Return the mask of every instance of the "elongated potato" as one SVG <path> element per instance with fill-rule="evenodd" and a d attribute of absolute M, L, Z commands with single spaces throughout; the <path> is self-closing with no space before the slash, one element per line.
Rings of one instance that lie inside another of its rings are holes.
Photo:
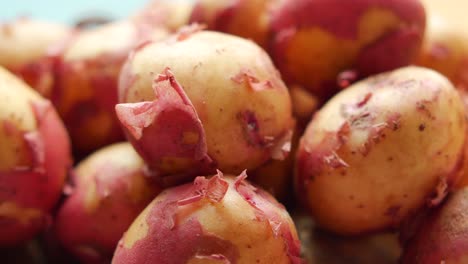
<path fill-rule="evenodd" d="M 116 250 L 112 263 L 138 264 L 145 263 L 188 263 L 192 264 L 213 263 L 236 263 L 240 264 L 261 263 L 269 264 L 274 263 L 280 264 L 287 263 L 298 264 L 302 262 L 299 256 L 300 250 L 300 244 L 294 224 L 284 207 L 265 191 L 256 188 L 245 180 L 246 174 L 242 173 L 239 177 L 224 176 L 220 172 L 209 179 L 203 177 L 197 177 L 193 184 L 186 184 L 163 191 L 138 217 L 125 234 Z"/>
<path fill-rule="evenodd" d="M 118 143 L 106 147 L 94 153 L 78 164 L 74 171 L 73 178 L 73 187 L 71 195 L 60 209 L 56 219 L 55 228 L 56 233 L 64 246 L 84 263 L 107 263 L 111 260 L 114 250 L 123 234 L 138 215 L 152 200 L 160 192 L 161 188 L 145 174 L 145 164 L 129 143 Z"/>
<path fill-rule="evenodd" d="M 120 103 L 116 107 L 117 115 L 123 126 L 130 141 L 152 169 L 155 175 L 169 181 L 192 178 L 203 173 L 213 173 L 216 167 L 230 173 L 240 173 L 243 169 L 254 169 L 271 158 L 282 159 L 289 151 L 291 132 L 293 125 L 291 105 L 288 91 L 266 53 L 252 42 L 237 37 L 215 32 L 204 31 L 198 32 L 194 26 L 184 29 L 166 41 L 146 44 L 136 49 L 122 70 L 119 88 Z"/>
<path fill-rule="evenodd" d="M 357 83 L 338 94 L 325 105 L 314 117 L 301 140 L 297 155 L 296 178 L 297 191 L 309 208 L 320 226 L 341 234 L 359 234 L 399 226 L 402 220 L 423 207 L 437 205 L 456 181 L 463 161 L 466 123 L 462 101 L 451 83 L 445 78 L 432 70 L 415 67 L 409 67 L 375 76 Z"/>
<path fill-rule="evenodd" d="M 52 99 L 65 123 L 70 134 L 75 152 L 80 155 L 86 154 L 103 146 L 124 139 L 123 135 L 115 115 L 114 107 L 117 102 L 117 83 L 120 70 L 131 49 L 143 41 L 150 39 L 161 39 L 168 33 L 162 28 L 153 28 L 149 25 L 141 24 L 131 20 L 115 22 L 80 32 L 69 42 L 60 57 L 60 63 L 56 71 L 56 85 Z"/>
<path fill-rule="evenodd" d="M 67 172 L 71 164 L 71 160 L 69 139 L 65 129 L 55 110 L 49 101 L 44 99 L 37 93 L 16 77 L 0 66 L 0 222 L 0 246 L 7 246 L 22 242 L 31 238 L 46 227 L 50 220 L 49 213 L 60 197 Z"/>
<path fill-rule="evenodd" d="M 323 100 L 328 98 L 338 91 L 337 78 L 341 71 L 354 70 L 359 78 L 408 65 L 415 61 L 420 49 L 425 29 L 425 11 L 419 0 L 354 0 L 350 1 L 334 0 L 290 0 L 280 2 L 279 7 L 275 8 L 271 20 L 271 55 L 287 82 L 302 85 Z"/>
<path fill-rule="evenodd" d="M 406 264 L 422 263 L 427 264 L 438 264 L 442 263 L 451 264 L 463 264 L 468 262 L 468 186 L 454 193 L 438 208 L 429 213 L 418 226 L 419 227 L 414 237 L 407 241 L 404 247 L 403 255 L 401 263 Z"/>
<path fill-rule="evenodd" d="M 4 24 L 0 23 L 0 65 L 5 67 L 17 75 L 25 81 L 42 95 L 48 98 L 50 98 L 54 82 L 54 59 L 48 55 L 54 55 L 54 50 L 67 40 L 72 34 L 72 29 L 64 25 L 44 21 L 21 18 Z"/>

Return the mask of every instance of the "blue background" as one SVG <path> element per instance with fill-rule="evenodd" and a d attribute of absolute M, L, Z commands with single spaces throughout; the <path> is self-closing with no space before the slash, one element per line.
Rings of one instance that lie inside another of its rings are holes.
<path fill-rule="evenodd" d="M 0 0 L 0 22 L 13 19 L 19 16 L 28 16 L 32 18 L 36 18 L 66 23 L 72 23 L 81 17 L 92 15 L 103 15 L 112 18 L 121 18 L 126 16 L 143 7 L 149 0 L 63 0 Z"/>

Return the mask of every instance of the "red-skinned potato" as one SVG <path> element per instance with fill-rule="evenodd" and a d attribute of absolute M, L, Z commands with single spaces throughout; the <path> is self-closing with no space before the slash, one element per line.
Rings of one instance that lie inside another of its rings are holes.
<path fill-rule="evenodd" d="M 50 98 L 54 82 L 54 61 L 52 57 L 55 48 L 61 45 L 72 34 L 72 30 L 64 25 L 49 22 L 34 20 L 25 18 L 21 18 L 4 24 L 0 23 L 0 65 L 3 66 L 20 77 L 43 96 Z"/>
<path fill-rule="evenodd" d="M 70 40 L 62 53 L 56 75 L 56 85 L 52 99 L 54 104 L 62 117 L 69 132 L 75 152 L 79 155 L 86 154 L 103 146 L 123 139 L 123 134 L 115 116 L 114 107 L 117 102 L 117 85 L 120 69 L 131 49 L 143 41 L 150 39 L 159 39 L 165 37 L 167 33 L 165 29 L 152 27 L 148 24 L 141 24 L 131 20 L 125 20 L 103 25 L 92 29 L 80 31 Z"/>
<path fill-rule="evenodd" d="M 296 187 L 299 196 L 310 209 L 320 227 L 345 235 L 358 234 L 398 227 L 403 220 L 425 206 L 434 206 L 441 202 L 450 188 L 456 183 L 463 160 L 466 123 L 464 114 L 463 103 L 453 85 L 443 76 L 432 70 L 416 67 L 407 67 L 390 72 L 374 76 L 350 86 L 330 100 L 313 118 L 301 140 L 297 155 L 296 172 Z"/>
<path fill-rule="evenodd" d="M 468 116 L 468 29 L 466 25 L 465 11 L 468 7 L 468 3 L 465 1 L 456 0 L 444 3 L 436 0 L 425 0 L 424 3 L 427 11 L 428 21 L 427 29 L 423 47 L 417 63 L 422 66 L 431 68 L 443 74 L 452 81 L 452 82 L 459 91 L 465 103 L 466 112 Z M 466 153 L 467 160 L 464 165 L 462 178 L 458 185 L 460 187 L 468 185 L 468 153 Z M 468 145 L 466 151 L 468 152 Z"/>
<path fill-rule="evenodd" d="M 412 238 L 405 242 L 401 264 L 416 264 L 420 263 L 429 264 L 438 264 L 442 263 L 449 264 L 461 264 L 468 263 L 468 186 L 450 195 L 444 203 L 438 208 L 429 213 L 418 226 L 418 230 Z"/>
<path fill-rule="evenodd" d="M 119 240 L 139 213 L 151 202 L 162 189 L 145 174 L 145 164 L 129 143 L 118 143 L 106 147 L 94 153 L 77 165 L 73 174 L 73 188 L 70 196 L 66 199 L 57 216 L 55 226 L 56 233 L 63 246 L 76 256 L 84 263 L 109 263 Z"/>
<path fill-rule="evenodd" d="M 423 47 L 418 62 L 419 65 L 433 69 L 443 74 L 452 81 L 457 88 L 468 90 L 468 29 L 466 25 L 465 11 L 468 7 L 467 1 L 456 0 L 445 3 L 435 0 L 425 0 L 424 2 L 427 12 L 428 22 L 426 34 Z"/>
<path fill-rule="evenodd" d="M 301 263 L 300 254 L 300 245 L 294 224 L 284 207 L 266 192 L 253 186 L 245 180 L 246 174 L 242 173 L 239 177 L 224 176 L 220 172 L 209 179 L 202 177 L 197 177 L 194 182 L 163 191 L 138 217 L 125 234 L 117 247 L 112 263 L 138 264 L 147 263 L 237 263 L 241 264 L 254 263 Z"/>
<path fill-rule="evenodd" d="M 221 33 L 197 30 L 195 25 L 184 29 L 165 41 L 143 45 L 134 51 L 123 68 L 119 86 L 119 99 L 121 103 L 116 106 L 117 115 L 130 141 L 152 169 L 154 174 L 168 184 L 190 179 L 197 175 L 214 173 L 216 167 L 230 173 L 240 173 L 243 169 L 254 169 L 271 158 L 283 159 L 289 151 L 291 132 L 293 125 L 290 97 L 287 89 L 266 53 L 251 41 Z"/>
<path fill-rule="evenodd" d="M 158 0 L 151 0 L 144 8 L 135 14 L 132 18 L 142 23 L 149 22 L 150 24 L 160 26 L 170 31 L 176 31 L 183 26 L 188 24 L 189 20 L 193 7 L 193 2 L 191 1 Z"/>
<path fill-rule="evenodd" d="M 420 49 L 425 27 L 425 14 L 424 9 L 419 0 L 356 0 L 352 1 L 330 0 L 292 0 L 281 1 L 279 6 L 274 9 L 271 20 L 271 39 L 270 48 L 273 59 L 287 82 L 302 85 L 323 100 L 337 92 L 336 79 L 341 72 L 351 70 L 356 72 L 357 76 L 364 77 L 368 75 L 394 69 L 412 63 L 416 58 Z"/>
<path fill-rule="evenodd" d="M 268 41 L 268 29 L 270 10 L 272 6 L 278 0 L 236 0 L 232 1 L 220 0 L 198 0 L 195 3 L 190 19 L 191 22 L 203 23 L 207 25 L 208 29 L 228 33 L 252 40 L 266 49 Z"/>
<path fill-rule="evenodd" d="M 4 69 L 0 68 L 0 202 L 0 246 L 7 246 L 22 242 L 32 237 L 47 226 L 50 220 L 49 212 L 59 199 L 68 169 L 71 165 L 71 161 L 69 139 L 65 129 L 55 110 L 49 101 L 43 98 L 19 79 Z"/>

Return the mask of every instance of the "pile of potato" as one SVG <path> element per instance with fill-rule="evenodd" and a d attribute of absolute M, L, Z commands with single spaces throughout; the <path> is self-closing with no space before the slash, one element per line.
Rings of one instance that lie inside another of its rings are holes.
<path fill-rule="evenodd" d="M 393 263 L 468 263 L 468 20 L 463 13 L 468 5 L 462 1 L 416 0 L 203 0 L 189 1 L 153 0 L 139 11 L 122 20 L 85 27 L 75 27 L 22 18 L 0 24 L 0 258 L 9 263 L 175 263 Z M 376 234 L 390 234 L 390 238 L 372 240 Z M 348 245 L 366 238 L 371 239 L 355 247 Z"/>

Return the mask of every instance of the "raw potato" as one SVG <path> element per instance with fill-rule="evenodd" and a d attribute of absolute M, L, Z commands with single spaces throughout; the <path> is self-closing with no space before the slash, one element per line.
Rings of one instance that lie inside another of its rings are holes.
<path fill-rule="evenodd" d="M 462 102 L 457 92 L 446 78 L 431 70 L 417 67 L 408 67 L 375 76 L 354 84 L 331 99 L 314 117 L 302 138 L 297 156 L 296 173 L 296 185 L 298 194 L 309 208 L 320 226 L 337 233 L 348 235 L 365 233 L 399 226 L 401 221 L 427 205 L 432 206 L 439 204 L 457 180 L 462 163 L 466 124 Z"/>
<path fill-rule="evenodd" d="M 466 25 L 466 13 L 465 11 L 468 7 L 468 2 L 461 0 L 455 0 L 445 3 L 435 0 L 425 0 L 424 2 L 428 15 L 428 25 L 423 47 L 418 62 L 419 65 L 433 69 L 443 74 L 452 81 L 452 82 L 459 91 L 464 100 L 466 114 L 468 117 L 468 29 Z M 467 151 L 465 164 L 464 164 L 462 180 L 458 184 L 459 187 L 468 186 L 468 144 L 466 150 Z"/>
<path fill-rule="evenodd" d="M 293 124 L 290 97 L 287 89 L 266 53 L 252 42 L 234 36 L 208 31 L 197 32 L 196 24 L 181 31 L 168 40 L 139 47 L 130 57 L 122 71 L 119 87 L 119 100 L 123 103 L 116 106 L 117 115 L 126 131 L 127 137 L 153 170 L 154 174 L 170 184 L 190 179 L 197 175 L 213 173 L 218 168 L 229 173 L 240 173 L 243 169 L 254 169 L 271 158 L 283 159 L 289 151 L 291 132 Z"/>
<path fill-rule="evenodd" d="M 468 263 L 468 187 L 458 191 L 453 194 L 438 208 L 433 211 L 418 225 L 419 229 L 414 237 L 406 243 L 401 263 L 406 264 L 422 263 L 427 264 L 438 264 L 442 263 L 449 264 L 461 264 Z"/>
<path fill-rule="evenodd" d="M 0 24 L 0 65 L 5 67 L 23 79 L 32 87 L 45 97 L 50 98 L 54 81 L 54 63 L 53 58 L 49 57 L 54 55 L 57 48 L 71 36 L 72 30 L 64 25 L 42 21 L 23 18 L 8 23 Z"/>
<path fill-rule="evenodd" d="M 141 22 L 150 22 L 150 24 L 160 26 L 170 31 L 176 31 L 183 26 L 188 24 L 191 13 L 194 5 L 192 1 L 156 0 L 151 0 L 145 7 L 134 15 L 133 18 L 134 19 Z"/>
<path fill-rule="evenodd" d="M 419 0 L 355 0 L 351 1 L 333 0 L 290 0 L 281 2 L 280 6 L 274 9 L 270 25 L 272 41 L 270 45 L 273 59 L 287 82 L 302 85 L 323 100 L 337 92 L 337 77 L 341 72 L 349 70 L 355 71 L 358 78 L 408 65 L 414 61 L 419 52 L 425 29 L 425 11 Z"/>
<path fill-rule="evenodd" d="M 246 174 L 242 173 L 239 177 L 224 176 L 219 172 L 208 180 L 204 177 L 197 177 L 193 184 L 187 184 L 166 190 L 157 197 L 138 217 L 125 234 L 116 250 L 112 263 L 138 264 L 151 263 L 188 263 L 192 264 L 211 263 L 236 263 L 240 264 L 261 263 L 269 264 L 274 263 L 301 263 L 300 254 L 300 245 L 294 224 L 284 207 L 265 191 L 255 188 L 245 180 Z"/>
<path fill-rule="evenodd" d="M 144 41 L 150 39 L 161 39 L 167 35 L 166 30 L 161 28 L 153 28 L 148 24 L 141 24 L 131 20 L 125 20 L 111 23 L 95 28 L 79 32 L 67 45 L 62 54 L 60 64 L 57 70 L 57 84 L 52 98 L 70 134 L 75 152 L 79 155 L 83 155 L 109 144 L 123 139 L 123 135 L 115 115 L 114 108 L 117 101 L 117 86 L 120 69 L 132 48 Z"/>
<path fill-rule="evenodd" d="M 70 148 L 68 136 L 63 125 L 51 103 L 43 98 L 15 76 L 0 67 L 0 222 L 0 246 L 9 246 L 28 240 L 46 227 L 50 219 L 49 212 L 59 199 L 67 172 L 71 164 Z"/>
<path fill-rule="evenodd" d="M 436 0 L 426 0 L 424 1 L 428 15 L 428 23 L 426 35 L 418 64 L 425 67 L 431 68 L 443 74 L 452 81 L 457 88 L 468 90 L 468 29 L 466 26 L 466 13 L 465 11 L 468 7 L 468 2 L 461 0 L 454 0 L 446 3 Z"/>
<path fill-rule="evenodd" d="M 55 230 L 63 246 L 80 259 L 84 263 L 109 263 L 119 240 L 139 213 L 151 202 L 162 189 L 145 174 L 145 164 L 129 143 L 118 143 L 106 147 L 94 153 L 78 164 L 74 171 L 73 180 L 74 185 L 71 194 L 60 209 L 56 219 Z"/>
<path fill-rule="evenodd" d="M 279 2 L 276 0 L 197 0 L 195 4 L 190 20 L 192 22 L 202 23 L 207 25 L 208 29 L 219 31 L 239 36 L 244 38 L 251 39 L 264 48 L 268 48 L 268 27 L 270 15 L 270 10 L 274 2 Z"/>

